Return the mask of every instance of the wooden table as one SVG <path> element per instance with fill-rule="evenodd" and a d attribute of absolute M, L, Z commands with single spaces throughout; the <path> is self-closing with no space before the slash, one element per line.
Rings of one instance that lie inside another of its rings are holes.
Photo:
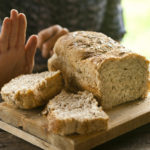
<path fill-rule="evenodd" d="M 146 125 L 141 127 L 117 138 L 106 143 L 93 149 L 94 150 L 150 150 L 150 124 L 148 124 Z M 39 150 L 41 149 L 27 142 L 12 135 L 2 130 L 0 130 L 0 150 L 18 150 L 16 149 L 25 150 Z"/>
<path fill-rule="evenodd" d="M 149 124 L 135 130 L 131 132 L 121 136 L 113 140 L 95 148 L 92 150 L 150 150 L 150 124 Z M 16 149 L 25 150 L 40 150 L 40 148 L 38 148 L 16 137 L 12 135 L 1 130 L 0 131 L 0 150 L 18 150 Z"/>

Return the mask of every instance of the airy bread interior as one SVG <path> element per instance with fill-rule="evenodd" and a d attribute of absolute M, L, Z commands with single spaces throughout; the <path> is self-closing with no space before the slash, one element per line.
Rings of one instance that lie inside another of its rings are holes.
<path fill-rule="evenodd" d="M 48 114 L 47 116 L 49 121 L 49 130 L 55 133 L 62 135 L 66 135 L 70 134 L 75 133 L 83 134 L 88 133 L 95 131 L 103 130 L 107 128 L 107 125 L 108 117 L 101 107 L 98 107 L 98 104 L 92 93 L 90 93 L 86 91 L 82 92 L 78 92 L 77 94 L 69 93 L 63 90 L 60 94 L 56 96 L 51 100 L 49 102 L 47 106 Z"/>
<path fill-rule="evenodd" d="M 49 70 L 61 70 L 64 78 L 65 83 L 65 87 L 72 91 L 82 90 L 86 90 L 92 92 L 98 99 L 104 109 L 108 109 L 118 105 L 126 102 L 131 101 L 142 98 L 146 96 L 148 91 L 148 69 L 149 61 L 145 57 L 138 54 L 134 53 L 123 46 L 119 43 L 101 33 L 85 31 L 76 31 L 68 34 L 60 38 L 56 43 L 54 49 L 54 53 L 53 57 L 49 59 L 48 64 Z"/>
<path fill-rule="evenodd" d="M 110 108 L 119 104 L 145 97 L 147 93 L 148 85 L 148 71 L 146 66 L 148 65 L 146 63 L 140 56 L 130 55 L 120 59 L 115 59 L 113 58 L 109 60 L 104 63 L 99 71 L 101 80 L 101 85 L 100 83 L 102 95 L 101 101 L 102 105 L 106 108 Z"/>
<path fill-rule="evenodd" d="M 20 108 L 27 109 L 35 108 L 36 107 L 46 104 L 50 98 L 51 98 L 60 92 L 63 86 L 63 80 L 60 71 L 53 72 L 51 71 L 52 72 L 45 71 L 47 72 L 38 73 L 34 74 L 22 75 L 13 79 L 8 83 L 3 86 L 1 90 L 2 99 L 8 103 L 12 104 Z"/>

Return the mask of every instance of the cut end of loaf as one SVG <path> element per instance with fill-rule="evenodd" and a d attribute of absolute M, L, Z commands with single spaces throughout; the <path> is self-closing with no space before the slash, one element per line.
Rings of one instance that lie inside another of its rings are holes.
<path fill-rule="evenodd" d="M 139 55 L 135 54 L 131 54 L 121 58 L 116 58 L 118 59 L 111 58 L 105 61 L 102 65 L 100 70 L 101 86 L 102 95 L 101 99 L 101 103 L 103 107 L 103 108 L 107 109 L 120 104 L 123 103 L 145 97 L 148 91 L 148 61 L 145 60 L 145 58 Z"/>
<path fill-rule="evenodd" d="M 47 106 L 49 112 L 47 118 L 48 116 L 49 126 L 49 130 L 54 133 L 57 134 L 63 135 L 67 135 L 75 133 L 83 134 L 90 133 L 96 131 L 102 130 L 106 130 L 107 128 L 108 117 L 101 107 L 98 107 L 98 102 L 94 99 L 93 94 L 86 91 L 82 92 L 78 92 L 78 94 L 68 93 L 64 91 L 63 91 L 58 95 L 56 96 L 51 100 Z"/>

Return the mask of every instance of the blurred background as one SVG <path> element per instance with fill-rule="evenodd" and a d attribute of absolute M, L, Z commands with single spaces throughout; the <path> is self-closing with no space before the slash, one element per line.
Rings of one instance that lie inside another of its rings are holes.
<path fill-rule="evenodd" d="M 122 42 L 123 45 L 126 46 L 132 50 L 133 50 L 145 56 L 149 59 L 150 59 L 150 0 L 122 0 L 122 4 L 124 12 L 125 27 L 126 27 L 127 32 Z"/>

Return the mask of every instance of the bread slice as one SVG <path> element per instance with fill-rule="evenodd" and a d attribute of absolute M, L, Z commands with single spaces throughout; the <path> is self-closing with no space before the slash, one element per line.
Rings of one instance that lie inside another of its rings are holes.
<path fill-rule="evenodd" d="M 14 79 L 13 79 L 8 83 L 3 86 L 1 90 L 2 99 L 8 103 L 12 104 L 20 108 L 27 109 L 29 109 L 37 107 L 43 105 L 47 103 L 49 99 L 53 97 L 60 92 L 63 86 L 63 81 L 62 76 L 60 71 L 53 72 L 49 72 L 47 71 L 45 72 L 33 74 L 23 75 L 19 76 Z"/>
<path fill-rule="evenodd" d="M 49 102 L 47 106 L 48 114 L 47 116 L 48 120 L 48 126 L 50 131 L 56 134 L 63 135 L 67 135 L 75 133 L 84 134 L 90 133 L 95 131 L 106 130 L 107 128 L 108 118 L 107 114 L 103 111 L 101 107 L 98 107 L 98 104 L 96 100 L 93 96 L 93 94 L 86 91 L 82 92 L 78 92 L 77 94 L 69 93 L 63 90 L 60 94 L 56 96 L 51 100 Z"/>
<path fill-rule="evenodd" d="M 48 64 L 49 70 L 54 70 L 61 69 L 65 82 L 65 86 L 69 89 L 73 91 L 80 89 L 81 90 L 87 90 L 93 93 L 99 100 L 104 109 L 112 108 L 114 106 L 130 101 L 145 97 L 147 93 L 148 89 L 148 69 L 149 61 L 145 59 L 145 57 L 130 51 L 112 39 L 101 33 L 81 31 L 76 31 L 78 32 L 73 32 L 61 37 L 56 43 L 54 49 L 54 53 L 53 57 L 49 59 Z"/>

